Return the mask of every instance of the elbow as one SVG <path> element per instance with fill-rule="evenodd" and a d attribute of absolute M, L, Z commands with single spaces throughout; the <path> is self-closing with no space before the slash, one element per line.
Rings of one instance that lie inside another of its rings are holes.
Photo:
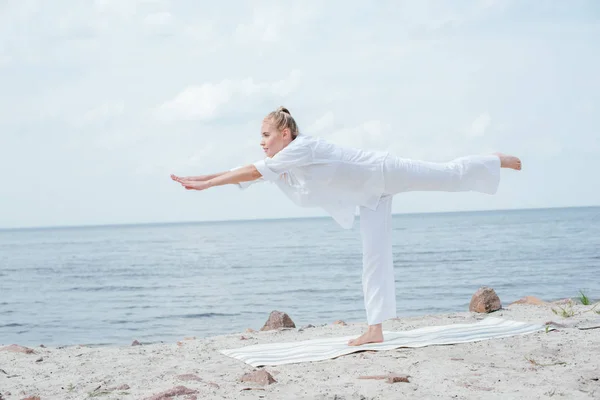
<path fill-rule="evenodd" d="M 262 175 L 254 165 L 252 165 L 250 166 L 251 170 L 251 174 L 252 180 L 256 180 L 262 177 Z"/>

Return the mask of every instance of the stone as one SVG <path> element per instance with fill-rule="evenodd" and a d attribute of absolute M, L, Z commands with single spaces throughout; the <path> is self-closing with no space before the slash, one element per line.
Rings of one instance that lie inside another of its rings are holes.
<path fill-rule="evenodd" d="M 42 399 L 38 396 L 30 396 L 23 399 L 24 400 L 40 400 Z"/>
<path fill-rule="evenodd" d="M 251 328 L 247 328 L 246 331 L 248 333 L 254 333 L 257 331 Z"/>
<path fill-rule="evenodd" d="M 298 332 L 302 332 L 307 329 L 312 328 L 316 327 L 315 326 L 311 324 L 309 324 L 307 325 L 302 327 L 298 329 Z"/>
<path fill-rule="evenodd" d="M 338 320 L 333 323 L 335 325 L 347 326 L 347 322 L 346 324 L 345 321 L 341 320 Z"/>
<path fill-rule="evenodd" d="M 393 383 L 402 382 L 409 383 L 409 376 L 407 375 L 400 375 L 392 374 L 387 377 L 387 382 L 389 383 Z"/>
<path fill-rule="evenodd" d="M 199 392 L 196 390 L 190 389 L 184 386 L 178 386 L 173 388 L 152 396 L 144 399 L 145 400 L 169 400 L 174 397 L 178 396 L 189 395 L 194 395 Z"/>
<path fill-rule="evenodd" d="M 26 347 L 21 346 L 14 344 L 0 348 L 0 351 L 5 351 L 19 353 L 31 354 L 34 353 L 34 350 Z"/>
<path fill-rule="evenodd" d="M 37 362 L 42 362 L 43 361 L 43 357 L 39 357 L 36 361 Z"/>
<path fill-rule="evenodd" d="M 178 379 L 184 381 L 202 381 L 202 378 L 194 374 L 182 374 L 184 375 L 179 375 L 175 377 Z"/>
<path fill-rule="evenodd" d="M 256 383 L 262 385 L 269 385 L 277 382 L 276 381 L 271 374 L 264 370 L 257 370 L 244 374 L 241 378 L 241 382 L 251 382 Z"/>
<path fill-rule="evenodd" d="M 510 304 L 510 305 L 517 304 L 542 305 L 546 304 L 548 303 L 536 297 L 532 296 L 526 296 L 522 298 Z"/>
<path fill-rule="evenodd" d="M 294 328 L 296 327 L 294 323 L 289 316 L 285 313 L 276 310 L 271 312 L 269 318 L 265 324 L 261 329 L 261 331 L 277 330 L 283 328 Z"/>
<path fill-rule="evenodd" d="M 138 340 L 134 340 L 131 345 L 132 346 L 140 346 L 141 344 Z"/>
<path fill-rule="evenodd" d="M 477 290 L 472 297 L 469 307 L 469 311 L 473 312 L 484 313 L 489 313 L 498 310 L 502 308 L 501 302 L 494 289 L 484 286 Z"/>

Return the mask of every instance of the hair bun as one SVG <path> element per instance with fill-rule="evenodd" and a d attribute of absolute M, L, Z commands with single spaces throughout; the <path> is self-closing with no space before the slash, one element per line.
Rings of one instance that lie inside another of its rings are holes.
<path fill-rule="evenodd" d="M 291 116 L 291 115 L 290 111 L 286 108 L 282 106 L 281 106 L 275 111 L 280 112 L 282 112 L 287 114 Z"/>

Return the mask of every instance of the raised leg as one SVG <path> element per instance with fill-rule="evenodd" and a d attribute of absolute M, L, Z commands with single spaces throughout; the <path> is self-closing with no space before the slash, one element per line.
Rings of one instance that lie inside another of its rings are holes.
<path fill-rule="evenodd" d="M 497 191 L 500 178 L 501 159 L 499 155 L 490 155 L 486 156 L 472 156 L 462 157 L 446 163 L 439 163 L 413 160 L 392 156 L 387 157 L 384 167 L 385 192 L 392 194 L 410 191 L 444 191 L 448 192 L 471 191 L 493 194 Z"/>
<path fill-rule="evenodd" d="M 360 207 L 360 225 L 363 247 L 363 269 L 362 280 L 364 301 L 369 329 L 364 335 L 349 342 L 349 346 L 383 341 L 382 328 L 382 322 L 388 319 L 396 317 L 396 299 L 392 247 L 392 218 L 391 209 L 393 196 L 385 195 L 381 199 L 375 211 L 365 207 Z"/>

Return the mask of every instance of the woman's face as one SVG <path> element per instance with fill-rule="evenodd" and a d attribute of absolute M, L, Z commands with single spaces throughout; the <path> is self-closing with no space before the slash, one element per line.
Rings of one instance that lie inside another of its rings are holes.
<path fill-rule="evenodd" d="M 261 140 L 260 144 L 267 157 L 271 158 L 285 147 L 291 142 L 291 137 L 289 129 L 285 127 L 282 131 L 278 131 L 269 121 L 263 121 L 261 128 Z"/>

